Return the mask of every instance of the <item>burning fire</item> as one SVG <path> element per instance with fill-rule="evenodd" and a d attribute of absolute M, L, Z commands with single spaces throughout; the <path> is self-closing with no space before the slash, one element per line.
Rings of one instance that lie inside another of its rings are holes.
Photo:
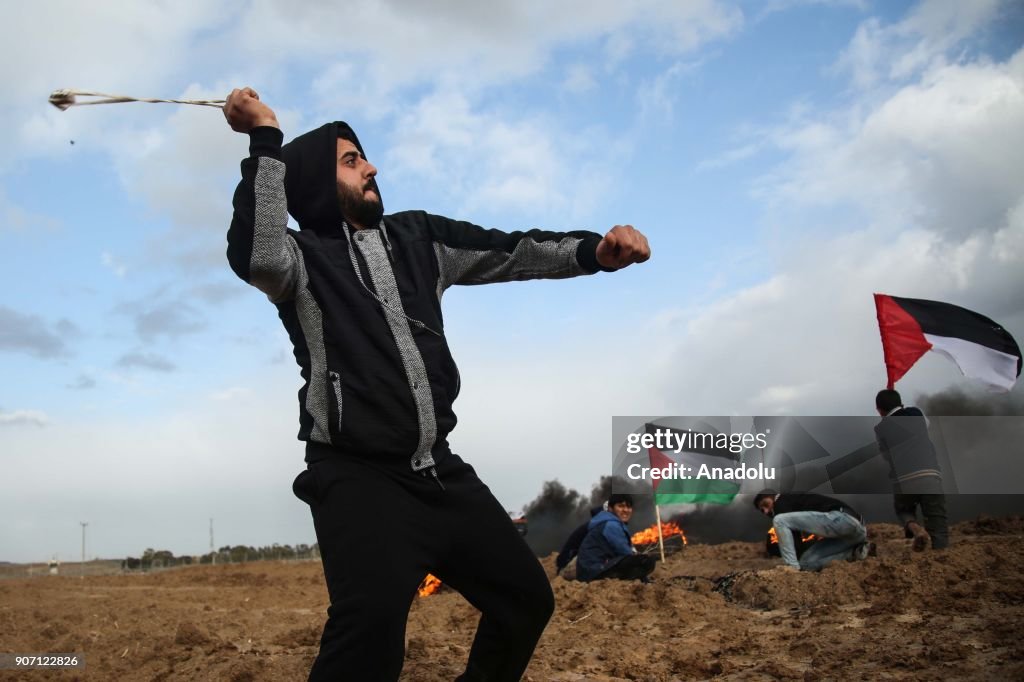
<path fill-rule="evenodd" d="M 435 593 L 439 590 L 442 584 L 441 580 L 433 575 L 428 573 L 421 583 L 418 589 L 418 593 L 420 597 L 425 597 Z"/>
<path fill-rule="evenodd" d="M 656 523 L 650 527 L 632 535 L 631 540 L 634 545 L 642 545 L 654 543 L 658 542 L 658 524 Z M 684 545 L 687 544 L 686 536 L 681 528 L 674 522 L 661 523 L 662 538 L 667 539 L 674 536 L 680 536 Z"/>
<path fill-rule="evenodd" d="M 769 539 L 771 544 L 778 544 L 778 538 L 774 527 L 771 527 L 768 532 Z M 807 542 L 817 540 L 817 538 L 814 534 L 810 534 L 802 537 L 802 542 Z"/>

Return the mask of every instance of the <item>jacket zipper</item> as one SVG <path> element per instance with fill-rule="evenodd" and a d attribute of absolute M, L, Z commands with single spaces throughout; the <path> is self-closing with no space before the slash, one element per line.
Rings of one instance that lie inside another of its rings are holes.
<path fill-rule="evenodd" d="M 337 429 L 340 437 L 342 429 L 342 403 L 341 382 L 340 373 L 333 371 L 329 371 L 329 377 L 334 391 L 337 409 Z"/>

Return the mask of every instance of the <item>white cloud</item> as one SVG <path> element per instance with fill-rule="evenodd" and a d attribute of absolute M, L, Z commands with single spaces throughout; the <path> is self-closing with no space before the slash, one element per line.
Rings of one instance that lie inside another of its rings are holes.
<path fill-rule="evenodd" d="M 101 264 L 119 278 L 123 278 L 127 272 L 127 266 L 111 253 L 105 251 L 101 253 Z"/>
<path fill-rule="evenodd" d="M 800 385 L 778 385 L 765 387 L 751 399 L 752 412 L 759 414 L 793 414 L 795 405 L 800 404 L 805 396 L 812 395 L 819 390 L 818 382 L 811 382 Z"/>
<path fill-rule="evenodd" d="M 397 134 L 386 156 L 387 174 L 416 179 L 431 190 L 460 203 L 459 212 L 473 216 L 508 208 L 553 223 L 566 222 L 592 211 L 599 204 L 601 192 L 611 181 L 599 160 L 608 158 L 616 145 L 610 134 L 599 130 L 573 131 L 559 130 L 553 121 L 512 111 L 477 111 L 461 93 L 441 90 L 426 96 L 396 123 Z"/>
<path fill-rule="evenodd" d="M 191 247 L 197 239 L 202 240 L 216 235 L 221 264 L 223 260 L 222 237 L 231 216 L 230 202 L 226 198 L 238 176 L 238 161 L 246 156 L 247 137 L 231 132 L 219 110 L 210 107 L 176 106 L 157 122 L 145 121 L 145 125 L 122 127 L 106 137 L 106 149 L 112 158 L 126 191 L 133 196 L 141 196 L 158 215 L 168 217 L 175 228 L 169 235 L 169 243 L 161 242 L 157 250 L 162 258 L 167 258 L 168 245 L 178 252 L 184 242 Z M 180 94 L 186 98 L 224 97 L 226 87 L 216 88 L 193 85 Z"/>
<path fill-rule="evenodd" d="M 795 237 L 790 254 L 778 266 L 786 273 L 707 305 L 704 309 L 678 315 L 659 337 L 670 351 L 652 377 L 681 414 L 716 414 L 723 413 L 870 414 L 872 395 L 884 385 L 885 375 L 872 295 L 877 292 L 957 303 L 997 319 L 1019 336 L 1024 330 L 1024 312 L 1017 303 L 1006 309 L 1008 293 L 1024 290 L 1024 260 L 998 261 L 987 247 L 993 239 L 983 234 L 961 244 L 951 244 L 921 230 L 895 234 L 882 229 L 873 229 L 799 245 L 802 238 Z M 955 367 L 931 359 L 909 373 L 903 383 L 912 392 L 931 391 L 959 380 Z M 673 376 L 670 382 L 656 380 L 657 376 Z"/>
<path fill-rule="evenodd" d="M 679 82 L 683 76 L 699 68 L 700 62 L 687 63 L 678 61 L 653 78 L 643 82 L 638 86 L 636 98 L 641 122 L 653 118 L 668 121 L 674 118 L 675 106 L 681 92 Z"/>
<path fill-rule="evenodd" d="M 868 4 L 867 0 L 766 0 L 762 5 L 761 10 L 757 17 L 758 21 L 771 14 L 793 10 L 808 6 L 834 7 L 847 7 L 864 11 L 868 9 Z"/>
<path fill-rule="evenodd" d="M 49 424 L 49 417 L 44 413 L 40 411 L 30 410 L 19 410 L 9 411 L 0 410 L 0 427 L 9 426 L 21 426 L 28 425 L 38 427 L 43 427 Z"/>
<path fill-rule="evenodd" d="M 715 0 L 680 3 L 669 0 L 645 0 L 629 3 L 599 0 L 583 4 L 504 0 L 483 5 L 469 0 L 455 0 L 427 5 L 409 0 L 390 3 L 366 3 L 353 5 L 261 3 L 245 13 L 235 32 L 246 40 L 227 39 L 233 44 L 250 46 L 255 59 L 265 59 L 268 54 L 301 54 L 314 63 L 341 50 L 359 58 L 353 67 L 358 78 L 376 81 L 380 95 L 412 83 L 433 82 L 445 83 L 462 82 L 469 89 L 524 76 L 544 66 L 555 48 L 596 40 L 634 43 L 661 54 L 677 55 L 694 50 L 707 42 L 732 34 L 743 24 L 741 11 Z"/>
<path fill-rule="evenodd" d="M 955 239 L 979 231 L 999 230 L 1004 216 L 1021 198 L 1024 185 L 1024 166 L 1016 149 L 1024 148 L 1024 49 L 1005 63 L 980 62 L 936 67 L 878 103 L 823 115 L 800 112 L 795 122 L 775 130 L 771 140 L 791 157 L 759 183 L 758 194 L 777 205 L 832 205 L 853 204 L 869 214 L 924 227 Z"/>
<path fill-rule="evenodd" d="M 855 85 L 861 88 L 870 88 L 887 80 L 904 80 L 915 76 L 925 69 L 944 65 L 949 57 L 949 53 L 984 26 L 996 18 L 1001 5 L 1005 5 L 1007 0 L 973 0 L 969 2 L 954 0 L 925 0 L 917 5 L 902 21 L 887 26 L 875 18 L 871 18 L 862 23 L 836 65 L 837 70 L 850 73 Z"/>
<path fill-rule="evenodd" d="M 1024 196 L 1021 201 L 1008 211 L 1006 224 L 996 233 L 993 242 L 993 257 L 1001 263 L 1018 262 L 1024 260 Z"/>

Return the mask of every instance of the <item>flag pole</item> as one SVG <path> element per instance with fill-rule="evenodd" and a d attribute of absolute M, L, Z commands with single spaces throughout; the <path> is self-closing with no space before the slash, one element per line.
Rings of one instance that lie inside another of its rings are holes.
<path fill-rule="evenodd" d="M 658 529 L 658 534 L 661 562 L 665 563 L 665 555 L 660 510 L 660 505 L 655 504 L 656 512 L 656 517 Z"/>

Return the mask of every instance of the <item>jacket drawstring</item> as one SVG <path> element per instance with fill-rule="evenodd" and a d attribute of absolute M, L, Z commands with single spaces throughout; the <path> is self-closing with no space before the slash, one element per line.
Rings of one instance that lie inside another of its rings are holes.
<path fill-rule="evenodd" d="M 399 309 L 396 309 L 381 299 L 366 283 L 363 277 L 356 254 L 350 231 L 347 222 L 342 221 L 342 230 L 348 242 L 348 251 L 356 277 L 364 290 L 383 307 L 404 318 L 414 327 L 431 333 L 439 337 L 443 337 L 442 333 L 433 329 L 425 323 L 412 317 L 405 313 L 404 308 L 399 300 Z M 387 254 L 393 265 L 394 260 L 389 239 L 384 229 L 383 220 L 380 225 Z"/>
<path fill-rule="evenodd" d="M 434 466 L 431 466 L 429 469 L 431 475 L 442 491 L 446 491 L 446 489 L 439 477 Z M 424 477 L 426 474 L 426 472 L 423 472 Z"/>

